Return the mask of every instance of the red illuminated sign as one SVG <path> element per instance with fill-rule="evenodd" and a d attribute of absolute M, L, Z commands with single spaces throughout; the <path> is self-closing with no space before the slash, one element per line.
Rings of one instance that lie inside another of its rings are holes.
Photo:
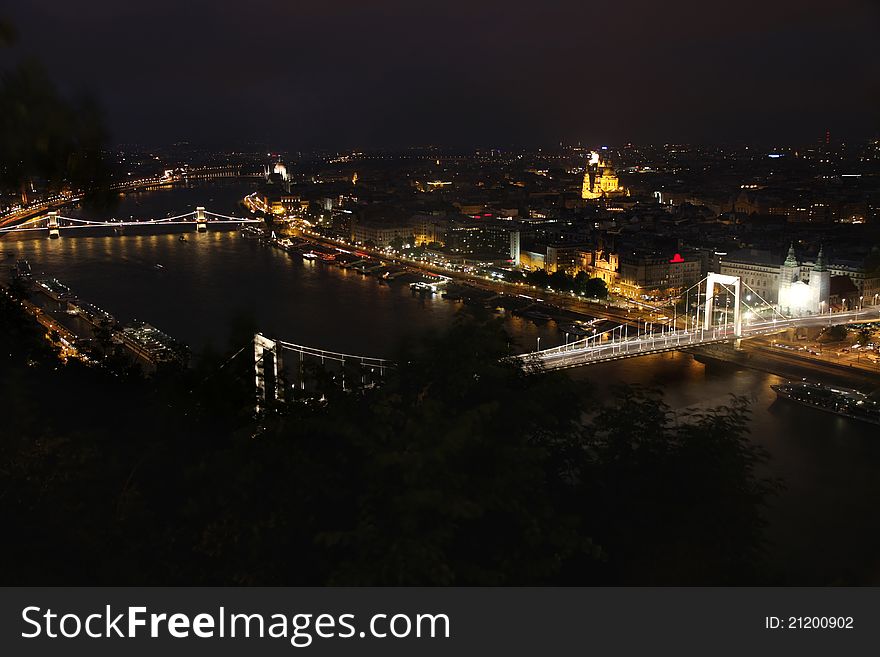
<path fill-rule="evenodd" d="M 673 258 L 668 262 L 673 263 L 681 263 L 685 262 L 681 255 L 678 253 L 676 253 Z"/>

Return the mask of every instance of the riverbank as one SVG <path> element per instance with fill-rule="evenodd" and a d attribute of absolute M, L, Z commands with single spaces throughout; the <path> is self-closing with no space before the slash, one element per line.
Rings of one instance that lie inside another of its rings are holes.
<path fill-rule="evenodd" d="M 628 307 L 620 306 L 623 302 L 592 300 L 569 294 L 562 294 L 547 290 L 540 290 L 528 285 L 511 283 L 501 280 L 491 280 L 479 278 L 472 274 L 439 267 L 422 261 L 414 260 L 358 245 L 357 249 L 373 257 L 387 260 L 398 264 L 419 268 L 430 273 L 465 282 L 473 286 L 498 293 L 521 295 L 528 293 L 529 297 L 540 303 L 547 303 L 565 310 L 592 317 L 598 317 L 636 326 L 641 322 L 652 321 L 652 312 L 639 311 L 635 303 Z M 352 249 L 351 245 L 314 233 L 306 233 L 302 231 L 293 231 L 297 236 L 336 248 Z"/>
<path fill-rule="evenodd" d="M 413 296 L 407 284 L 385 284 L 375 276 L 290 255 L 232 232 L 187 234 L 186 243 L 173 234 L 25 240 L 15 243 L 17 257 L 30 259 L 38 277 L 56 277 L 82 296 L 127 322 L 140 317 L 192 346 L 195 352 L 210 348 L 231 353 L 245 346 L 254 329 L 293 342 L 336 351 L 396 359 L 398 344 L 447 330 L 466 306 L 437 295 Z M 727 403 L 731 393 L 751 398 L 751 437 L 772 452 L 771 473 L 785 479 L 787 489 L 768 514 L 775 560 L 788 570 L 788 581 L 815 584 L 848 581 L 850 570 L 862 579 L 874 567 L 880 524 L 872 505 L 880 492 L 876 471 L 880 450 L 874 427 L 799 406 L 778 402 L 770 386 L 783 380 L 766 372 L 718 361 L 705 365 L 688 354 L 674 352 L 595 365 L 569 371 L 569 376 L 589 383 L 596 395 L 613 396 L 619 383 L 657 387 L 675 413 Z M 564 342 L 554 320 L 540 323 L 505 312 L 504 320 L 519 351 L 554 345 Z M 190 205 L 209 195 L 222 202 L 219 191 L 180 190 L 149 193 L 137 207 L 129 197 L 122 212 L 165 212 Z M 832 566 L 817 573 L 808 556 L 818 551 L 828 554 Z M 165 194 L 173 194 L 179 201 L 161 206 Z"/>
<path fill-rule="evenodd" d="M 851 364 L 838 364 L 801 355 L 797 352 L 775 350 L 756 339 L 755 342 L 747 340 L 743 341 L 740 349 L 734 349 L 733 345 L 724 344 L 688 349 L 700 363 L 711 360 L 723 362 L 736 366 L 759 371 L 793 380 L 804 379 L 853 388 L 869 393 L 880 387 L 880 374 L 865 367 L 857 367 Z"/>

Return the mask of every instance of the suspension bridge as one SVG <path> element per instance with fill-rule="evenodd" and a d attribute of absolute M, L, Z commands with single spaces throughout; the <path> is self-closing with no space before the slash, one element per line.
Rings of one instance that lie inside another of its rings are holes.
<path fill-rule="evenodd" d="M 835 312 L 827 305 L 829 311 L 798 316 L 787 316 L 747 285 L 740 277 L 709 273 L 706 277 L 686 290 L 669 304 L 673 315 L 656 322 L 637 318 L 600 333 L 555 347 L 515 356 L 524 366 L 537 366 L 546 371 L 579 367 L 602 362 L 740 340 L 775 333 L 786 329 L 877 321 L 880 316 L 876 307 L 860 308 Z M 358 377 L 362 386 L 377 383 L 394 364 L 386 359 L 334 352 L 274 339 L 257 334 L 254 339 L 254 366 L 259 408 L 272 398 L 284 398 L 285 388 L 303 391 L 306 387 L 305 364 L 307 360 L 319 363 L 324 369 L 335 370 L 331 375 L 345 390 L 353 376 Z M 262 219 L 238 217 L 211 212 L 200 206 L 187 213 L 158 219 L 97 221 L 59 215 L 56 211 L 10 226 L 0 227 L 0 235 L 43 231 L 50 237 L 58 237 L 64 232 L 92 228 L 117 228 L 139 226 L 192 226 L 197 231 L 207 231 L 209 226 L 224 226 L 262 223 Z M 283 369 L 286 353 L 288 364 L 292 355 L 297 367 Z"/>
<path fill-rule="evenodd" d="M 257 395 L 257 411 L 261 412 L 272 399 L 279 401 L 285 398 L 288 392 L 307 395 L 308 363 L 319 365 L 344 390 L 350 389 L 355 381 L 360 388 L 378 384 L 388 369 L 395 367 L 393 362 L 385 359 L 330 351 L 269 338 L 257 332 L 253 339 L 254 370 Z"/>
<path fill-rule="evenodd" d="M 740 277 L 711 273 L 672 300 L 671 316 L 660 322 L 637 321 L 635 326 L 625 323 L 598 334 L 562 345 L 517 356 L 526 364 L 536 365 L 547 371 L 572 368 L 610 361 L 727 342 L 777 333 L 785 329 L 876 321 L 880 315 L 875 307 L 833 312 L 821 313 L 787 316 L 743 282 Z"/>
<path fill-rule="evenodd" d="M 639 318 L 598 334 L 563 345 L 512 357 L 524 367 L 536 367 L 541 371 L 561 370 L 604 362 L 739 340 L 777 333 L 785 329 L 878 321 L 880 312 L 874 307 L 790 317 L 783 314 L 737 277 L 712 273 L 683 292 L 671 305 L 672 317 L 665 322 L 652 322 Z M 270 401 L 283 399 L 287 391 L 306 391 L 305 359 L 337 367 L 333 378 L 346 390 L 346 377 L 357 377 L 361 386 L 377 384 L 395 364 L 390 360 L 328 351 L 291 343 L 256 334 L 254 338 L 254 365 L 258 412 Z"/>
<path fill-rule="evenodd" d="M 138 227 L 151 226 L 192 226 L 197 231 L 207 231 L 209 226 L 224 226 L 262 223 L 261 219 L 237 217 L 211 212 L 200 206 L 192 211 L 179 215 L 155 219 L 133 220 L 89 220 L 59 215 L 55 210 L 45 215 L 33 218 L 17 224 L 0 228 L 0 237 L 9 234 L 46 233 L 51 238 L 56 238 L 69 231 L 81 229 Z"/>

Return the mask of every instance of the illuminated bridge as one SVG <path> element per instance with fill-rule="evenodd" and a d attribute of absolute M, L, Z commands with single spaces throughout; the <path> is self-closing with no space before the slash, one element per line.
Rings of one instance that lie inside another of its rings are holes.
<path fill-rule="evenodd" d="M 113 219 L 100 221 L 62 216 L 54 211 L 42 216 L 33 218 L 16 225 L 0 228 L 0 237 L 7 234 L 23 234 L 45 232 L 50 237 L 58 237 L 65 232 L 93 228 L 117 228 L 137 226 L 192 226 L 198 231 L 205 231 L 210 226 L 224 226 L 262 223 L 261 219 L 237 217 L 211 212 L 200 206 L 188 213 L 159 219 L 139 220 L 117 220 Z"/>
<path fill-rule="evenodd" d="M 764 300 L 738 277 L 710 273 L 707 277 L 689 288 L 671 304 L 672 317 L 664 323 L 650 323 L 640 318 L 598 334 L 560 346 L 510 357 L 527 368 L 534 367 L 541 371 L 551 371 L 585 366 L 597 363 L 728 342 L 777 333 L 787 329 L 880 321 L 880 310 L 876 307 L 812 314 L 794 317 L 784 315 L 773 305 Z M 257 333 L 253 340 L 255 378 L 257 393 L 257 411 L 262 410 L 271 399 L 279 400 L 306 389 L 305 361 L 311 361 L 333 369 L 332 379 L 348 390 L 354 378 L 361 386 L 377 384 L 394 363 L 384 359 L 332 352 L 269 338 Z"/>
<path fill-rule="evenodd" d="M 255 380 L 257 393 L 257 411 L 260 412 L 271 399 L 282 400 L 290 393 L 295 395 L 306 390 L 309 376 L 307 369 L 308 365 L 319 366 L 344 390 L 351 388 L 353 382 L 362 387 L 378 384 L 389 368 L 393 368 L 396 364 L 386 359 L 329 351 L 269 338 L 257 333 L 253 339 Z"/>
<path fill-rule="evenodd" d="M 876 321 L 880 315 L 877 308 L 861 308 L 854 310 L 813 314 L 795 317 L 785 316 L 736 277 L 711 273 L 689 289 L 673 302 L 672 316 L 666 323 L 646 325 L 644 331 L 639 331 L 640 326 L 620 325 L 604 332 L 564 345 L 517 356 L 526 365 L 538 365 L 544 370 L 556 370 L 578 367 L 603 362 L 738 340 L 776 333 L 783 329 Z M 682 315 L 677 312 L 683 300 Z"/>

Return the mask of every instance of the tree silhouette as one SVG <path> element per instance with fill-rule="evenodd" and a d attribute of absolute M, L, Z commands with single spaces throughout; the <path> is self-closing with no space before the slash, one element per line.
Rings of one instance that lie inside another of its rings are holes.
<path fill-rule="evenodd" d="M 61 96 L 42 64 L 31 58 L 3 71 L 0 81 L 0 174 L 0 185 L 20 190 L 25 203 L 31 182 L 39 182 L 53 191 L 69 188 L 86 192 L 86 203 L 107 204 L 115 197 L 109 191 L 110 172 L 102 153 L 107 137 L 102 115 L 94 101 L 86 96 L 71 101 Z M 14 40 L 14 30 L 7 22 L 0 25 L 0 45 Z"/>
<path fill-rule="evenodd" d="M 17 540 L 0 542 L 0 558 L 17 566 L 5 572 L 4 583 L 223 584 L 354 584 L 753 583 L 763 581 L 761 507 L 776 485 L 755 474 L 765 457 L 745 436 L 747 410 L 742 400 L 694 415 L 673 415 L 655 393 L 625 388 L 607 405 L 596 407 L 586 389 L 563 374 L 524 369 L 507 358 L 508 337 L 497 322 L 458 322 L 450 331 L 401 346 L 398 365 L 379 387 L 339 386 L 328 373 L 313 372 L 321 395 L 287 399 L 262 416 L 254 418 L 252 362 L 241 346 L 220 358 L 200 357 L 191 369 L 161 372 L 150 378 L 59 361 L 41 333 L 15 302 L 5 295 L 0 314 L 0 342 L 16 346 L 3 360 L 0 387 L 5 428 L 0 439 L 0 479 L 7 534 Z"/>

